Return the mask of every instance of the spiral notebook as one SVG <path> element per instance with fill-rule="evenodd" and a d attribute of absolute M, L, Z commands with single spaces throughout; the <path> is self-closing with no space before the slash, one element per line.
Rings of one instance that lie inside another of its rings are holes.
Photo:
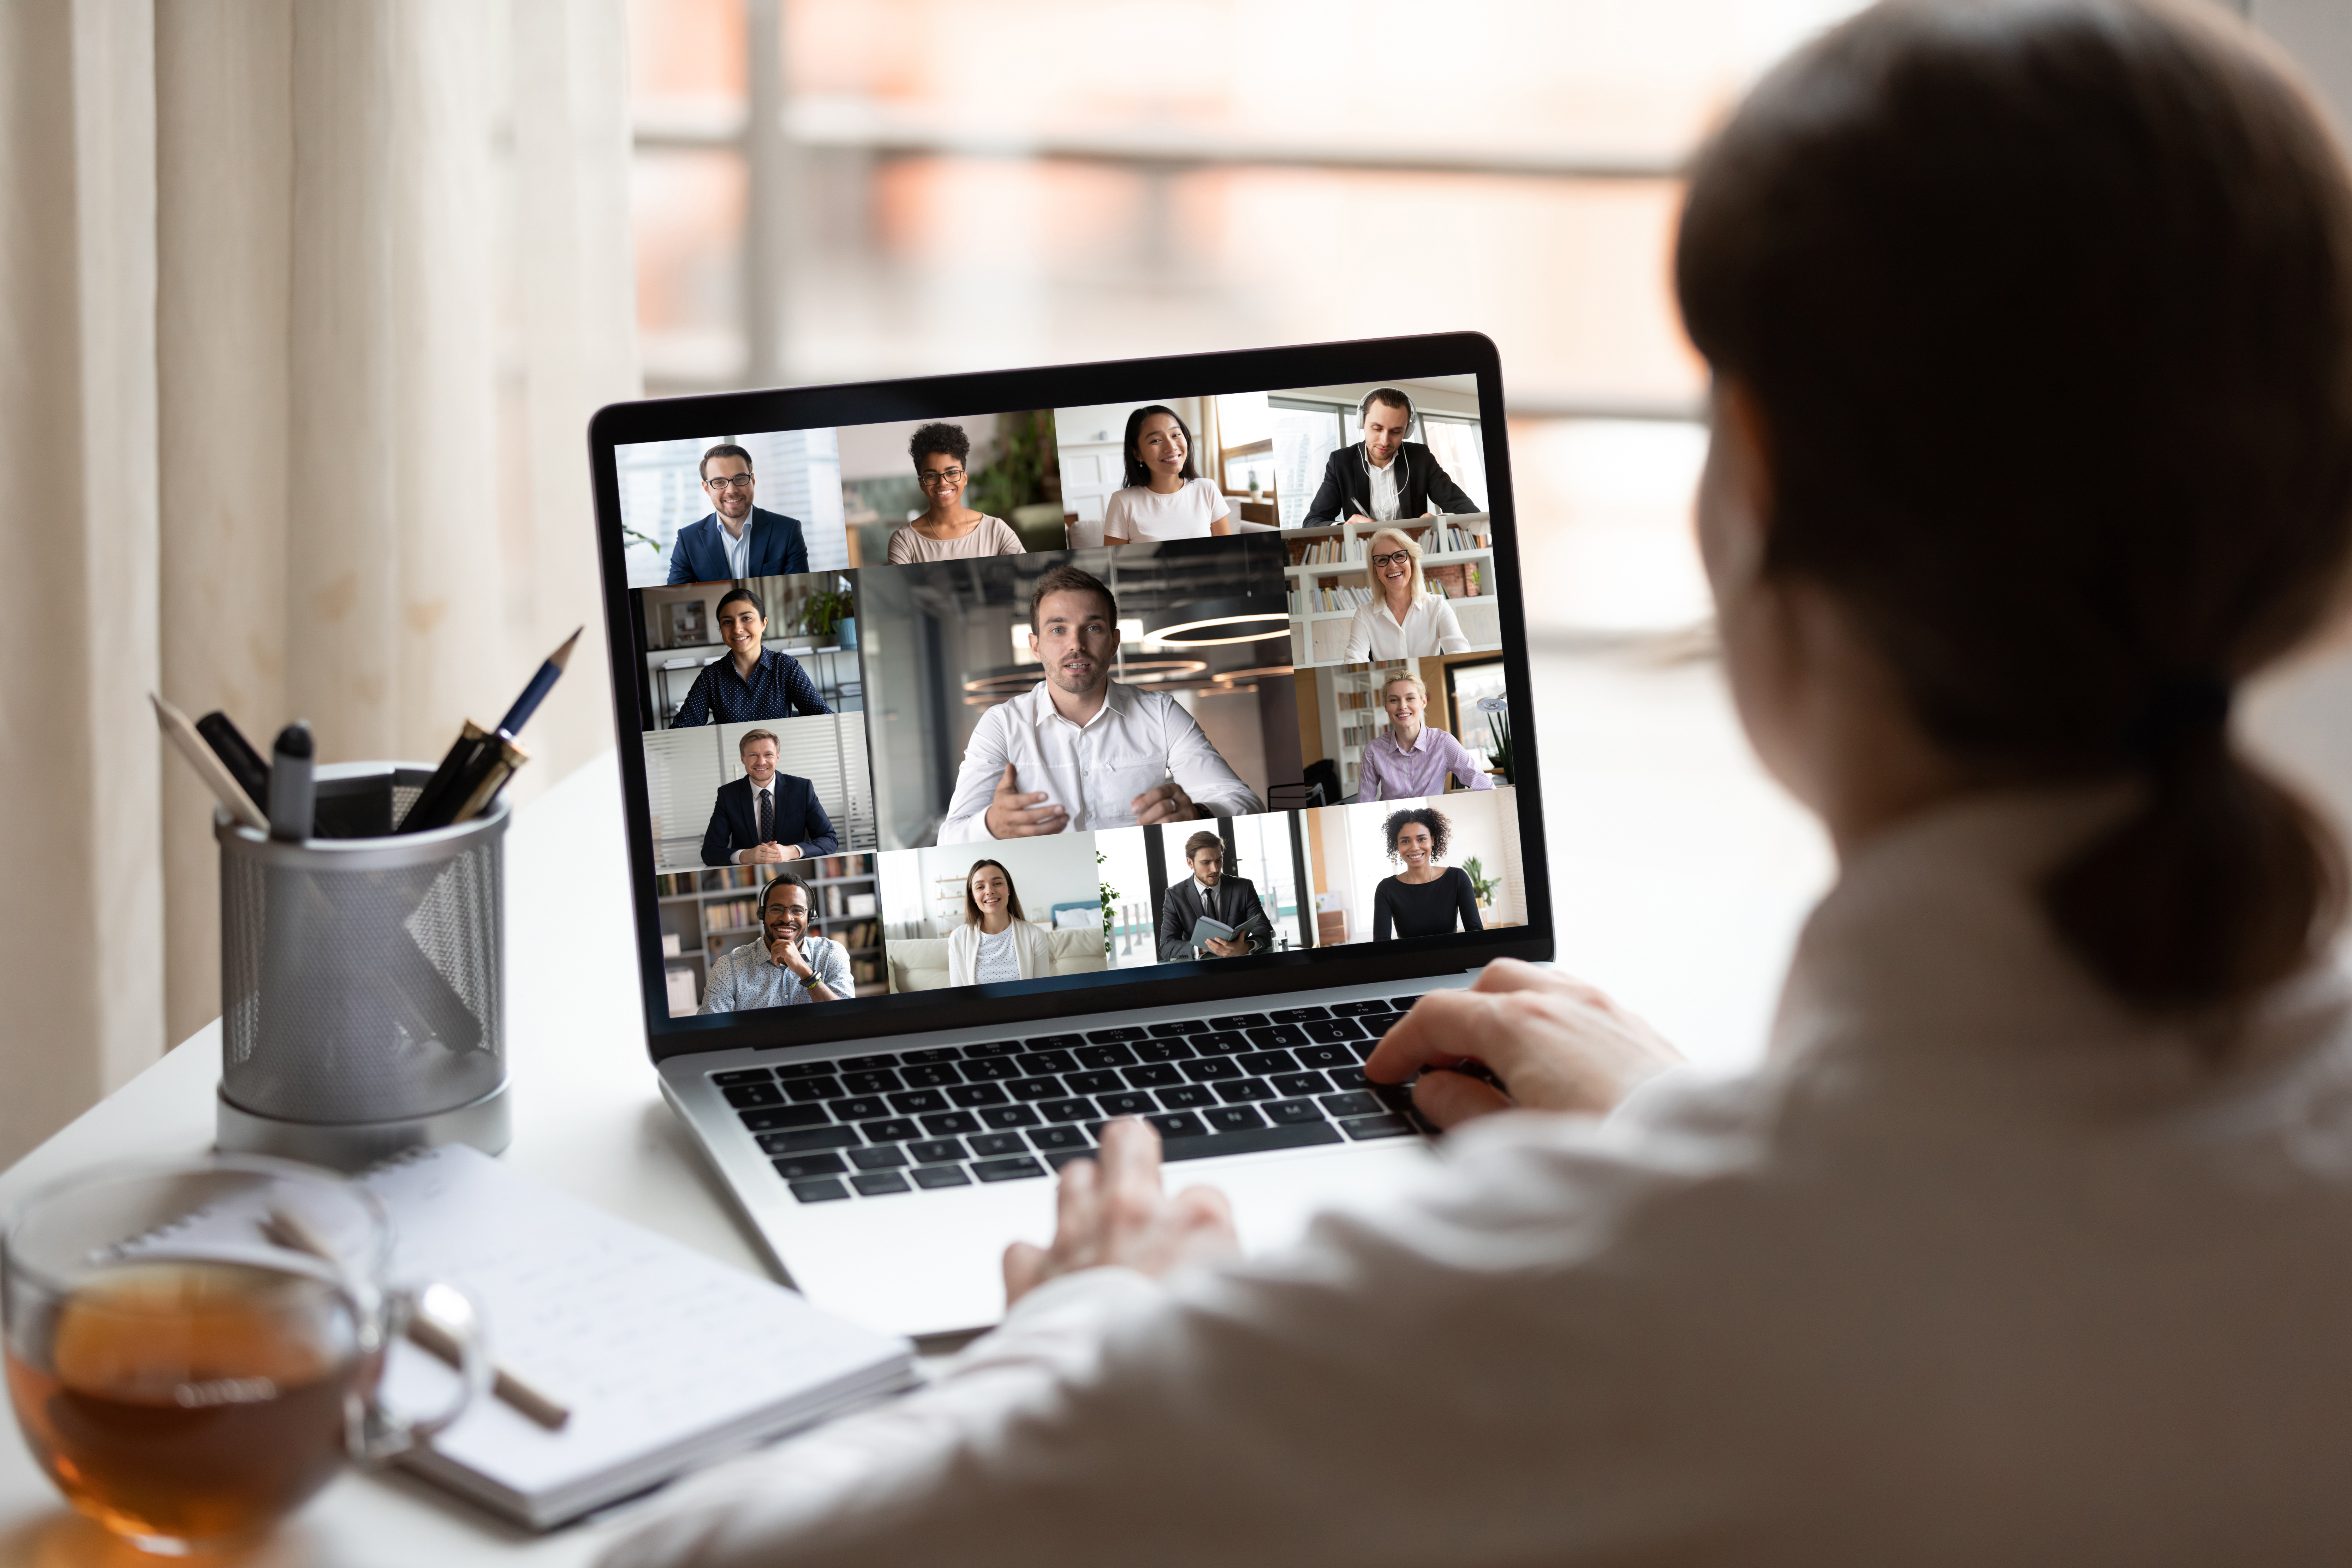
<path fill-rule="evenodd" d="M 439 1279 L 466 1290 L 484 1315 L 495 1358 L 571 1408 L 563 1426 L 549 1431 L 499 1399 L 482 1397 L 451 1427 L 401 1462 L 432 1479 L 532 1528 L 547 1529 L 723 1456 L 911 1383 L 913 1345 L 822 1311 L 790 1291 L 536 1183 L 466 1145 L 448 1145 L 389 1161 L 358 1178 L 386 1207 L 395 1230 L 392 1279 L 404 1283 Z M 449 1374 L 421 1350 L 404 1342 L 394 1346 L 386 1392 L 400 1404 L 437 1404 Z"/>

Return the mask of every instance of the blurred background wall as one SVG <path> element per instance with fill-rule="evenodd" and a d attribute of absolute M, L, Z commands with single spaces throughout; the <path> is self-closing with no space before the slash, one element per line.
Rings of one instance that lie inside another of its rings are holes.
<path fill-rule="evenodd" d="M 310 7 L 287 0 L 16 0 L 0 11 L 0 464 L 7 474 L 0 735 L 16 759 L 0 825 L 0 1158 L 9 1160 L 217 1013 L 213 852 L 191 776 L 157 749 L 144 692 L 230 712 L 257 738 L 305 713 L 331 757 L 436 754 L 463 716 L 491 716 L 544 648 L 596 609 L 582 428 L 595 405 L 617 397 L 1465 328 L 1494 336 L 1507 369 L 1563 963 L 1613 988 L 1707 1062 L 1753 1058 L 1795 927 L 1832 869 L 1817 831 L 1754 769 L 1722 697 L 1689 530 L 1703 372 L 1675 323 L 1666 273 L 1682 166 L 1706 129 L 1770 60 L 1853 7 L 1839 0 L 434 0 L 387 7 Z M 2250 728 L 2342 813 L 2352 805 L 2352 660 L 2337 647 L 2254 694 Z M 602 648 L 589 647 L 534 731 L 525 798 L 611 747 Z M 2338 106 L 2352 106 L 2352 8 L 2340 0 L 2250 0 L 2252 20 L 2294 51 Z"/>

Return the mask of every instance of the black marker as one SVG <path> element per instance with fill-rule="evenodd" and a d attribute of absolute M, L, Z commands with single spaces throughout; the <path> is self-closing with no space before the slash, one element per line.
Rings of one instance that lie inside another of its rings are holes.
<path fill-rule="evenodd" d="M 312 739 L 306 723 L 299 721 L 282 729 L 276 741 L 268 782 L 269 836 L 275 840 L 300 842 L 311 837 L 315 803 Z"/>
<path fill-rule="evenodd" d="M 194 728 L 238 783 L 257 805 L 266 805 L 268 799 L 268 765 L 224 711 L 215 710 L 195 721 Z"/>

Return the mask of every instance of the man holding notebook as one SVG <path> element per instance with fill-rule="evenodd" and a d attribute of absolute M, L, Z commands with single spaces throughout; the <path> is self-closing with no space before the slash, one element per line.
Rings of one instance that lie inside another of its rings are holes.
<path fill-rule="evenodd" d="M 1158 944 L 1161 963 L 1187 962 L 1199 952 L 1210 956 L 1240 956 L 1265 948 L 1269 935 L 1257 891 L 1248 879 L 1223 875 L 1224 847 L 1217 834 L 1206 830 L 1193 834 L 1186 844 L 1186 857 L 1193 877 L 1167 889 L 1159 921 Z M 1232 932 L 1224 938 L 1213 933 L 1221 930 Z M 1206 933 L 1201 930 L 1203 922 L 1213 922 Z"/>

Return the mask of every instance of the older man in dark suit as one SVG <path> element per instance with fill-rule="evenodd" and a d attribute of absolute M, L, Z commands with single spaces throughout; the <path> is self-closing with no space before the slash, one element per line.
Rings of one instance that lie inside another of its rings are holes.
<path fill-rule="evenodd" d="M 679 530 L 675 542 L 668 580 L 670 584 L 727 581 L 808 572 L 808 551 L 799 520 L 754 507 L 755 482 L 749 453 L 740 446 L 721 443 L 708 449 L 699 465 L 703 487 L 714 504 L 714 512 Z"/>
<path fill-rule="evenodd" d="M 1211 918 L 1234 929 L 1237 934 L 1229 940 L 1209 939 L 1202 944 L 1206 954 L 1222 957 L 1239 956 L 1268 948 L 1273 936 L 1254 884 L 1245 879 L 1223 875 L 1224 845 L 1214 832 L 1200 831 L 1186 841 L 1186 860 L 1193 875 L 1167 890 L 1158 923 L 1158 951 L 1162 963 L 1184 962 L 1195 956 L 1193 932 L 1199 920 Z M 1254 929 L 1243 931 L 1255 917 L 1259 922 Z"/>

